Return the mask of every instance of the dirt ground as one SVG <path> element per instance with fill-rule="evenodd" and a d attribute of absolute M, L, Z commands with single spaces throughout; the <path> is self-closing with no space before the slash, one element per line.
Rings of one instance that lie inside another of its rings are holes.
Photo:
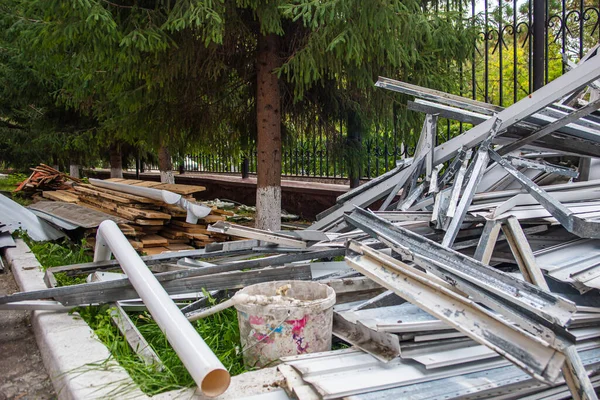
<path fill-rule="evenodd" d="M 44 367 L 31 325 L 29 311 L 0 311 L 0 400 L 53 399 L 57 397 Z M 6 271 L 0 274 L 0 295 L 9 294 L 19 290 L 10 271 Z"/>

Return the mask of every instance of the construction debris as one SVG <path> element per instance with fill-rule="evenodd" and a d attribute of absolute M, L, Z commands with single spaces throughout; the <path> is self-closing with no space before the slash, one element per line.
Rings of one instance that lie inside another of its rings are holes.
<path fill-rule="evenodd" d="M 66 183 L 67 181 L 80 182 L 82 181 L 80 179 L 72 177 L 44 164 L 40 164 L 39 166 L 30 169 L 34 172 L 16 188 L 13 192 L 25 191 L 48 190 L 62 190 L 70 188 Z"/>
<path fill-rule="evenodd" d="M 600 366 L 600 184 L 600 171 L 590 158 L 600 157 L 600 101 L 582 101 L 586 86 L 600 79 L 600 57 L 593 54 L 562 76 L 512 106 L 505 108 L 381 77 L 376 86 L 416 97 L 407 107 L 426 114 L 414 156 L 400 161 L 395 169 L 339 197 L 335 206 L 323 212 L 309 229 L 293 232 L 269 232 L 230 223 L 222 209 L 201 218 L 179 198 L 156 197 L 146 190 L 118 190 L 120 186 L 96 182 L 74 185 L 75 204 L 92 206 L 125 219 L 134 232 L 129 244 L 141 243 L 143 249 L 175 240 L 205 244 L 204 249 L 143 257 L 144 262 L 168 295 L 191 301 L 180 310 L 188 318 L 208 307 L 206 289 L 223 301 L 248 284 L 278 280 L 314 280 L 329 285 L 336 293 L 332 334 L 354 348 L 281 358 L 279 368 L 287 395 L 300 399 L 479 399 L 565 398 L 596 399 L 600 381 L 595 374 Z M 95 248 L 100 257 L 93 263 L 52 268 L 45 272 L 48 289 L 0 297 L 0 309 L 71 306 L 108 302 L 123 308 L 145 306 L 127 277 L 56 288 L 56 272 L 78 277 L 116 268 L 122 263 L 110 259 L 102 245 Z M 436 147 L 436 128 L 440 117 L 475 126 Z M 128 247 L 127 242 L 116 240 L 111 247 Z M 119 181 L 134 188 L 142 183 Z M 51 299 L 60 303 L 45 304 L 41 299 Z"/>
<path fill-rule="evenodd" d="M 207 224 L 222 221 L 235 213 L 215 207 L 209 207 L 195 201 L 191 195 L 205 189 L 201 186 L 171 184 L 167 185 L 155 182 L 115 179 L 105 181 L 90 179 L 90 183 L 74 183 L 65 190 L 44 190 L 41 195 L 50 201 L 39 201 L 27 207 L 39 217 L 64 230 L 84 229 L 90 245 L 95 246 L 93 236 L 101 222 L 108 219 L 116 222 L 136 250 L 151 255 L 171 251 L 189 250 L 205 246 L 216 241 L 230 240 L 231 236 L 207 231 Z"/>

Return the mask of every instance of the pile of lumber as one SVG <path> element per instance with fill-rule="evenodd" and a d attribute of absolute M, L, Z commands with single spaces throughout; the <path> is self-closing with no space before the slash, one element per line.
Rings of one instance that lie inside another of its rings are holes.
<path fill-rule="evenodd" d="M 81 179 L 73 178 L 45 164 L 41 164 L 36 167 L 30 169 L 33 171 L 31 175 L 18 186 L 14 191 L 16 192 L 30 190 L 28 191 L 43 190 L 56 190 L 69 189 L 69 186 L 65 182 L 69 180 L 75 182 L 81 182 Z"/>
<path fill-rule="evenodd" d="M 218 209 L 214 207 L 211 213 L 196 224 L 190 224 L 186 222 L 186 210 L 175 205 L 170 205 L 156 200 L 111 189 L 96 186 L 92 184 L 77 183 L 69 190 L 43 191 L 43 197 L 51 200 L 74 203 L 124 219 L 127 223 L 119 225 L 135 249 L 149 255 L 170 251 L 187 250 L 197 248 L 216 241 L 230 240 L 229 236 L 206 231 L 207 224 L 225 220 L 232 212 Z M 109 179 L 108 181 L 131 185 L 167 190 L 180 194 L 191 200 L 193 194 L 205 190 L 202 186 L 175 184 L 162 184 L 157 182 L 117 179 Z M 90 244 L 94 245 L 94 239 L 89 239 Z"/>

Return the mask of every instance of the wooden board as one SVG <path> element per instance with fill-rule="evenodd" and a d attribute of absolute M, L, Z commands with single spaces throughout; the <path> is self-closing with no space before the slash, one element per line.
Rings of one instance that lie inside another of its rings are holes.
<path fill-rule="evenodd" d="M 235 214 L 234 212 L 226 210 L 219 209 L 215 207 L 212 207 L 211 215 L 212 214 L 214 214 L 228 216 L 234 216 Z"/>
<path fill-rule="evenodd" d="M 130 179 L 126 179 L 117 183 L 125 184 L 129 184 L 129 185 L 137 183 L 142 182 L 141 180 Z"/>
<path fill-rule="evenodd" d="M 206 188 L 202 186 L 197 185 L 175 184 L 167 184 L 159 182 L 128 179 L 117 182 L 119 183 L 126 184 L 143 187 L 148 187 L 162 190 L 166 190 L 183 195 L 188 195 L 206 190 Z"/>
<path fill-rule="evenodd" d="M 116 214 L 117 205 L 115 203 L 109 202 L 104 201 L 94 196 L 84 194 L 80 194 L 79 197 L 80 201 L 84 203 L 91 204 L 94 206 L 103 210 L 108 210 Z"/>
<path fill-rule="evenodd" d="M 154 234 L 149 234 L 140 239 L 141 243 L 143 244 L 144 248 L 150 247 L 167 246 L 169 241 L 165 238 L 161 236 Z"/>
<path fill-rule="evenodd" d="M 42 197 L 46 198 L 51 200 L 64 202 L 69 203 L 77 203 L 78 199 L 77 195 L 72 193 L 71 191 L 61 190 L 54 191 L 42 191 Z"/>
<path fill-rule="evenodd" d="M 187 239 L 185 232 L 181 231 L 166 230 L 164 229 L 160 231 L 161 235 L 169 239 Z"/>
<path fill-rule="evenodd" d="M 208 239 L 206 240 L 195 240 L 193 241 L 194 245 L 201 248 L 202 247 L 206 246 L 208 244 L 213 243 L 216 241 L 212 239 Z"/>
<path fill-rule="evenodd" d="M 162 185 L 161 184 L 160 182 L 148 181 L 138 181 L 130 184 L 133 184 L 131 185 L 143 187 L 148 187 L 152 188 L 158 186 Z"/>
<path fill-rule="evenodd" d="M 161 202 L 141 196 L 139 196 L 114 190 L 101 187 L 92 185 L 80 185 L 97 191 L 102 192 L 114 195 L 133 200 L 140 203 L 151 204 L 160 204 Z"/>
<path fill-rule="evenodd" d="M 135 250 L 142 250 L 144 247 L 142 242 L 130 239 L 128 239 L 128 241 Z"/>
<path fill-rule="evenodd" d="M 108 178 L 110 179 L 105 179 L 105 181 L 111 182 L 115 182 L 119 183 L 125 181 L 125 179 L 121 178 Z"/>
<path fill-rule="evenodd" d="M 160 254 L 166 252 L 170 251 L 169 250 L 167 247 L 159 246 L 161 247 L 156 247 L 144 248 L 143 251 L 145 253 L 148 255 L 155 255 Z"/>
<path fill-rule="evenodd" d="M 208 235 L 196 233 L 190 233 L 184 232 L 185 237 L 189 238 L 187 239 L 197 240 L 206 241 L 210 239 Z"/>
<path fill-rule="evenodd" d="M 144 226 L 164 226 L 164 220 L 156 220 L 144 219 L 136 218 L 134 221 L 136 224 Z"/>
<path fill-rule="evenodd" d="M 187 244 L 169 244 L 167 247 L 168 250 L 174 251 L 193 250 L 194 248 L 194 247 Z"/>
<path fill-rule="evenodd" d="M 226 219 L 226 217 L 225 216 L 215 215 L 209 215 L 199 220 L 207 223 L 214 223 L 220 221 L 225 221 Z"/>
<path fill-rule="evenodd" d="M 178 239 L 173 239 L 167 238 L 169 245 L 176 244 L 185 244 L 190 243 L 190 240 L 186 238 Z M 162 233 L 160 234 L 163 236 L 164 236 Z"/>
<path fill-rule="evenodd" d="M 121 212 L 125 214 L 129 214 L 133 217 L 131 219 L 141 218 L 142 219 L 155 219 L 170 220 L 172 215 L 163 212 L 151 210 L 140 209 L 128 207 L 118 207 L 116 211 Z"/>
<path fill-rule="evenodd" d="M 167 190 L 178 194 L 187 195 L 199 192 L 206 191 L 206 187 L 194 185 L 176 184 L 162 184 L 153 188 L 164 190 Z"/>
<path fill-rule="evenodd" d="M 137 231 L 130 225 L 126 224 L 118 224 L 119 229 L 123 232 L 124 235 L 129 236 L 135 236 L 137 235 Z"/>
<path fill-rule="evenodd" d="M 83 185 L 78 185 L 73 188 L 78 192 L 83 193 L 87 195 L 98 197 L 102 199 L 122 204 L 126 204 L 135 203 L 135 201 L 131 199 L 126 198 L 119 195 L 116 195 L 109 193 L 102 192 Z"/>
<path fill-rule="evenodd" d="M 115 217 L 106 213 L 93 210 L 81 205 L 55 201 L 45 201 L 31 204 L 28 208 L 42 212 L 70 223 L 85 228 L 96 228 L 103 220 L 112 220 L 117 223 L 126 223 L 127 221 L 121 218 Z"/>
<path fill-rule="evenodd" d="M 177 231 L 187 233 L 196 233 L 208 235 L 212 234 L 212 232 L 211 232 L 206 229 L 200 227 L 198 228 L 185 228 L 178 226 L 173 225 L 169 225 L 169 229 L 172 231 Z"/>
<path fill-rule="evenodd" d="M 188 223 L 185 221 L 174 219 L 170 220 L 170 225 L 173 225 L 178 226 L 183 228 L 196 229 L 205 229 L 207 225 L 198 224 L 194 224 Z"/>
<path fill-rule="evenodd" d="M 184 209 L 178 206 L 172 205 L 165 205 L 167 206 L 162 206 L 162 210 L 165 212 L 170 214 L 175 217 L 186 217 L 187 213 L 188 212 Z"/>

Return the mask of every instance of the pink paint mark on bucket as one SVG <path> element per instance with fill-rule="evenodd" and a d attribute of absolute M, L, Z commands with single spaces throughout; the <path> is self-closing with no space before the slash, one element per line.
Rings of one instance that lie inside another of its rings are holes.
<path fill-rule="evenodd" d="M 253 335 L 255 339 L 256 339 L 260 342 L 270 344 L 274 342 L 274 340 L 268 335 L 256 332 Z"/>
<path fill-rule="evenodd" d="M 264 320 L 262 317 L 258 316 L 251 315 L 250 317 L 249 315 L 249 320 L 250 324 L 255 325 L 262 325 L 264 324 Z"/>
<path fill-rule="evenodd" d="M 307 323 L 308 317 L 306 314 L 302 319 L 294 320 L 290 320 L 286 321 L 286 323 L 292 325 L 292 331 L 293 335 L 301 335 L 303 331 L 303 330 Z"/>

